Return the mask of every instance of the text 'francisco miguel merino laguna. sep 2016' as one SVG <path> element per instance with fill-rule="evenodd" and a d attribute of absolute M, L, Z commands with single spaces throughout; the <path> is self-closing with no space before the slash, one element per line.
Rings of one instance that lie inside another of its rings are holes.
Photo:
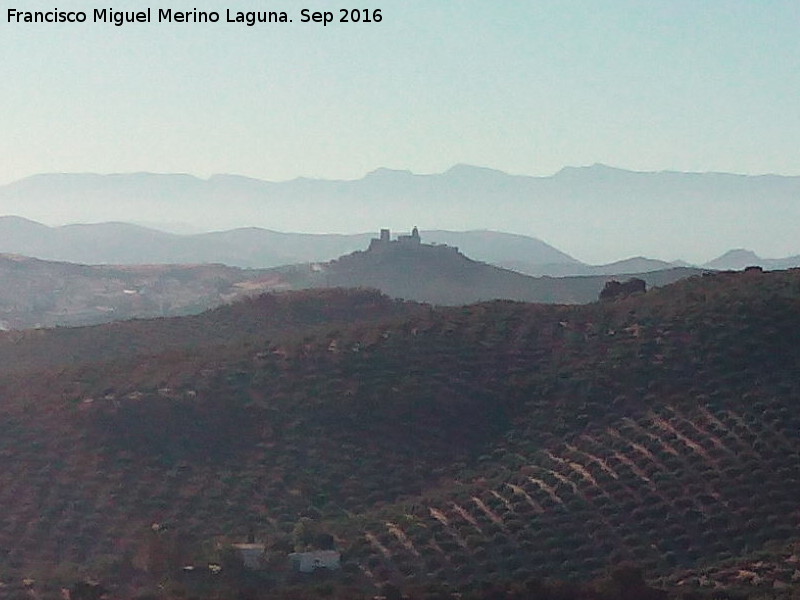
<path fill-rule="evenodd" d="M 56 8 L 45 11 L 34 11 L 12 8 L 6 9 L 6 21 L 10 24 L 68 24 L 105 23 L 117 26 L 140 23 L 214 24 L 222 23 L 241 24 L 252 27 L 257 24 L 284 23 L 297 22 L 327 26 L 331 24 L 369 24 L 382 23 L 384 16 L 381 9 L 358 9 L 342 8 L 334 10 L 318 11 L 307 9 L 302 9 L 296 12 L 278 11 L 241 11 L 229 9 L 208 11 L 195 9 L 188 11 L 181 11 L 168 8 L 154 8 L 149 7 L 136 11 L 121 11 L 110 8 L 98 8 L 88 11 L 67 11 Z"/>

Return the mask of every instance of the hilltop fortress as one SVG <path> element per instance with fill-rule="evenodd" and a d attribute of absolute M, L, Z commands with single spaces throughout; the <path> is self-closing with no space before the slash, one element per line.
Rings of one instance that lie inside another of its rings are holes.
<path fill-rule="evenodd" d="M 391 239 L 391 234 L 388 228 L 380 229 L 380 238 L 372 238 L 367 252 L 383 252 L 402 249 L 413 250 L 424 250 L 434 249 L 440 252 L 445 252 L 458 253 L 458 247 L 445 245 L 427 244 L 423 244 L 417 227 L 415 226 L 412 230 L 410 235 L 400 235 L 394 240 Z"/>

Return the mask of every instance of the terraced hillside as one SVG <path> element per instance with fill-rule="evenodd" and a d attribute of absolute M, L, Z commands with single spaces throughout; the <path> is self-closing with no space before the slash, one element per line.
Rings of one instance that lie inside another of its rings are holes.
<path fill-rule="evenodd" d="M 621 301 L 573 307 L 501 302 L 442 309 L 393 302 L 369 292 L 317 291 L 252 301 L 189 319 L 159 321 L 174 334 L 167 353 L 117 354 L 104 361 L 76 348 L 84 364 L 27 361 L 0 380 L 0 504 L 0 574 L 10 585 L 32 576 L 45 596 L 71 577 L 95 576 L 124 595 L 148 589 L 158 594 L 221 595 L 223 583 L 207 580 L 197 589 L 179 575 L 181 566 L 220 561 L 219 542 L 243 541 L 250 533 L 267 544 L 270 564 L 281 565 L 287 551 L 331 534 L 343 556 L 343 572 L 309 595 L 347 589 L 349 597 L 391 584 L 405 590 L 438 584 L 466 591 L 506 582 L 534 582 L 546 576 L 588 581 L 616 564 L 634 560 L 659 578 L 746 555 L 800 538 L 800 417 L 797 410 L 800 325 L 800 272 L 750 272 L 697 277 Z M 159 330 L 154 321 L 76 330 L 72 345 L 110 344 L 119 334 L 141 340 Z M 60 331 L 24 338 L 32 357 L 38 344 L 52 354 Z M 277 566 L 263 575 L 274 595 L 289 587 Z M 273 324 L 236 331 L 235 322 Z M 296 318 L 292 304 L 316 318 Z M 222 346 L 209 343 L 218 324 Z M 362 307 L 345 319 L 348 302 Z M 198 347 L 198 326 L 207 341 Z"/>

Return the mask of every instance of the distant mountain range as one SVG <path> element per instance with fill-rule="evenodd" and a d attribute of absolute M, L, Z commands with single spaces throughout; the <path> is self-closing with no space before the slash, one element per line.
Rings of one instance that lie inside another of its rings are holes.
<path fill-rule="evenodd" d="M 0 253 L 18 254 L 45 260 L 89 264 L 125 265 L 218 263 L 241 268 L 265 268 L 311 262 L 325 262 L 366 247 L 375 233 L 345 234 L 284 233 L 253 227 L 207 233 L 176 234 L 127 223 L 102 223 L 51 227 L 20 217 L 0 216 Z M 424 242 L 457 247 L 470 258 L 533 276 L 600 276 L 650 272 L 693 265 L 680 261 L 670 262 L 649 258 L 637 257 L 604 265 L 588 265 L 537 238 L 495 231 L 479 230 L 461 232 L 434 230 L 421 233 Z M 778 259 L 764 259 L 741 250 L 736 250 L 700 266 L 711 269 L 740 269 L 754 264 L 771 270 L 800 266 L 800 256 Z"/>
<path fill-rule="evenodd" d="M 697 263 L 735 247 L 748 247 L 777 257 L 798 252 L 794 225 L 800 220 L 800 177 L 731 175 L 715 173 L 633 172 L 600 165 L 565 169 L 550 177 L 514 176 L 495 170 L 461 165 L 440 174 L 416 175 L 406 171 L 379 169 L 356 181 L 334 181 L 301 179 L 277 183 L 229 175 L 218 175 L 206 180 L 187 175 L 126 174 L 112 175 L 72 174 L 38 175 L 0 187 L 0 214 L 14 214 L 52 224 L 105 221 L 182 223 L 206 231 L 254 226 L 283 231 L 342 232 L 370 231 L 377 226 L 456 230 L 489 229 L 535 236 L 594 264 L 636 255 L 672 258 L 680 255 Z"/>
<path fill-rule="evenodd" d="M 299 263 L 328 261 L 348 253 L 365 248 L 377 232 L 347 235 L 324 234 L 284 233 L 254 227 L 198 234 L 175 234 L 126 223 L 108 223 L 51 227 L 19 217 L 0 217 L 0 252 L 19 254 L 43 259 L 89 264 L 173 264 L 218 263 L 239 267 L 262 268 Z M 499 264 L 519 259 L 529 265 L 553 265 L 570 275 L 570 264 L 580 271 L 581 265 L 579 261 L 536 238 L 486 230 L 462 232 L 440 231 L 425 231 L 421 234 L 427 242 L 456 246 L 478 260 Z"/>
<path fill-rule="evenodd" d="M 704 266 L 711 269 L 722 270 L 739 270 L 751 266 L 759 266 L 765 269 L 772 270 L 779 270 L 800 267 L 800 255 L 777 259 L 762 258 L 750 250 L 740 249 L 735 249 L 727 252 L 721 256 L 705 264 Z"/>
<path fill-rule="evenodd" d="M 503 261 L 498 261 L 498 265 L 518 272 L 536 276 L 550 276 L 554 277 L 575 276 L 615 275 L 623 274 L 651 272 L 681 267 L 691 267 L 691 265 L 682 261 L 669 262 L 660 260 L 641 257 L 640 256 L 604 265 L 588 265 L 580 262 L 568 263 L 537 264 L 521 260 Z"/>

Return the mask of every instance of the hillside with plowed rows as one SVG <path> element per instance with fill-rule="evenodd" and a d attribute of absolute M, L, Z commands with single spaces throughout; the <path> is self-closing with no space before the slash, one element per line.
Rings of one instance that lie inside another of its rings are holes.
<path fill-rule="evenodd" d="M 45 597 L 76 579 L 95 578 L 120 595 L 223 597 L 236 587 L 235 568 L 224 561 L 224 545 L 251 537 L 266 544 L 269 563 L 278 566 L 292 548 L 313 548 L 320 538 L 332 538 L 342 554 L 342 571 L 324 580 L 287 575 L 277 566 L 266 571 L 253 593 L 296 593 L 348 597 L 389 589 L 412 590 L 434 585 L 461 592 L 552 578 L 581 582 L 599 577 L 615 566 L 634 562 L 668 586 L 676 573 L 732 561 L 800 539 L 800 379 L 800 271 L 750 272 L 696 277 L 628 298 L 578 307 L 499 302 L 444 308 L 393 301 L 370 291 L 319 290 L 258 298 L 192 317 L 37 332 L 0 340 L 0 351 L 11 358 L 0 379 L 0 575 L 7 588 Z M 189 582 L 182 568 L 220 562 L 227 570 L 216 579 Z"/>

